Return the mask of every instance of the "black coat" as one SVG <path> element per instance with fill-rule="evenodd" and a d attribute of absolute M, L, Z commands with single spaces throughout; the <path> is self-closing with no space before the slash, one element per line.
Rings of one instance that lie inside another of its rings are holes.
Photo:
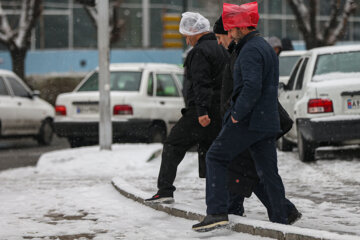
<path fill-rule="evenodd" d="M 222 83 L 221 92 L 221 107 L 220 112 L 221 110 L 221 116 L 223 117 L 225 113 L 230 106 L 232 91 L 233 93 L 233 68 L 238 54 L 237 54 L 235 50 L 236 44 L 233 40 L 228 47 L 228 51 L 230 55 L 229 59 L 226 65 L 224 70 Z"/>
<path fill-rule="evenodd" d="M 220 93 L 222 81 L 222 75 L 224 67 L 228 60 L 228 53 L 223 47 L 218 44 L 214 33 L 208 33 L 201 37 L 193 48 L 188 54 L 185 60 L 184 66 L 185 68 L 185 76 L 183 92 L 186 106 L 187 108 L 192 107 L 196 107 L 198 116 L 208 115 L 209 111 L 211 110 L 219 112 L 220 98 Z"/>

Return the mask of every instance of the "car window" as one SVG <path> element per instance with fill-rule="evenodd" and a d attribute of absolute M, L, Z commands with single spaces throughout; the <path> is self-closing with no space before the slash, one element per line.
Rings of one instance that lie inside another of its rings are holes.
<path fill-rule="evenodd" d="M 142 72 L 128 72 L 119 71 L 115 72 L 111 72 L 110 75 L 110 79 L 111 91 L 139 91 L 140 87 L 141 79 Z M 94 72 L 82 85 L 78 90 L 79 91 L 99 91 L 99 85 L 98 81 L 99 75 L 98 77 L 98 72 Z"/>
<path fill-rule="evenodd" d="M 29 97 L 30 95 L 30 94 L 20 82 L 16 79 L 12 77 L 5 77 L 7 78 L 10 85 L 13 91 L 15 96 L 22 97 Z"/>
<path fill-rule="evenodd" d="M 174 80 L 170 74 L 156 74 L 157 83 L 156 88 L 156 95 L 159 96 L 174 97 L 178 97 L 179 95 L 179 93 L 174 81 Z"/>
<path fill-rule="evenodd" d="M 314 71 L 313 81 L 324 81 L 341 79 L 345 78 L 349 78 L 360 79 L 360 70 L 359 66 L 360 58 L 360 51 L 347 52 L 319 55 L 317 59 Z"/>
<path fill-rule="evenodd" d="M 150 73 L 148 79 L 148 83 L 147 92 L 148 96 L 153 96 L 153 84 L 154 86 L 153 77 L 153 73 Z"/>
<path fill-rule="evenodd" d="M 1 76 L 0 79 L 0 95 L 9 95 L 8 91 L 5 84 L 4 80 Z"/>
<path fill-rule="evenodd" d="M 293 90 L 293 89 L 295 82 L 298 71 L 299 68 L 303 60 L 302 58 L 301 60 L 299 60 L 291 74 L 291 75 L 286 88 L 288 90 Z"/>
<path fill-rule="evenodd" d="M 289 76 L 293 67 L 297 61 L 300 57 L 301 56 L 280 56 L 279 59 L 279 75 L 282 76 Z"/>
<path fill-rule="evenodd" d="M 295 89 L 297 90 L 301 90 L 302 88 L 304 77 L 304 75 L 307 63 L 308 63 L 308 58 L 305 58 L 305 59 L 301 67 L 296 83 Z"/>
<path fill-rule="evenodd" d="M 176 76 L 179 80 L 183 87 L 184 75 L 182 74 L 176 74 Z"/>

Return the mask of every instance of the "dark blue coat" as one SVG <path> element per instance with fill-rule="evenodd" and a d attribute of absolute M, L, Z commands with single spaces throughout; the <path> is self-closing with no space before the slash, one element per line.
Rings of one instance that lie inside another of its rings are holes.
<path fill-rule="evenodd" d="M 248 34 L 239 42 L 238 47 L 240 50 L 239 56 L 236 60 L 234 68 L 234 88 L 231 109 L 230 107 L 231 115 L 238 121 L 247 125 L 249 130 L 271 132 L 280 132 L 280 125 L 277 98 L 278 94 L 279 66 L 278 57 L 272 48 L 262 37 L 258 36 L 256 31 Z"/>

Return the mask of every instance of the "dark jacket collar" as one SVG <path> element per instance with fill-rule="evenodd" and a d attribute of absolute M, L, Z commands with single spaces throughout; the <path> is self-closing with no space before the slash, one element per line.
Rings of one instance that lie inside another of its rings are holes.
<path fill-rule="evenodd" d="M 256 36 L 260 35 L 260 33 L 256 30 L 254 31 L 253 31 L 248 34 L 243 38 L 240 41 L 235 47 L 235 51 L 239 54 L 239 53 L 242 48 L 246 43 L 247 41 Z"/>
<path fill-rule="evenodd" d="M 195 46 L 206 40 L 216 40 L 216 37 L 214 33 L 210 32 L 206 34 L 201 37 L 200 38 L 196 44 Z"/>
<path fill-rule="evenodd" d="M 235 40 L 231 41 L 228 47 L 228 51 L 230 54 L 235 50 L 236 46 L 236 42 L 234 41 Z"/>

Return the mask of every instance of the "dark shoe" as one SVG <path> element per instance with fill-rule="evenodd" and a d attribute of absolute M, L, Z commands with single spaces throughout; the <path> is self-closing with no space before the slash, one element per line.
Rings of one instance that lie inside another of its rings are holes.
<path fill-rule="evenodd" d="M 293 224 L 300 219 L 301 219 L 302 215 L 296 208 L 294 209 L 289 213 L 288 217 L 288 221 L 289 225 L 292 225 Z"/>
<path fill-rule="evenodd" d="M 227 226 L 229 222 L 228 219 L 228 215 L 226 214 L 220 214 L 218 215 L 207 215 L 202 222 L 199 223 L 192 226 L 192 228 L 194 231 L 201 232 L 206 232 L 219 228 Z"/>
<path fill-rule="evenodd" d="M 240 216 L 244 217 L 247 216 L 243 213 L 245 212 L 237 211 L 233 211 L 229 210 L 228 213 L 229 214 Z"/>
<path fill-rule="evenodd" d="M 174 199 L 172 193 L 171 195 L 169 194 L 160 194 L 159 193 L 155 194 L 152 198 L 146 199 L 145 200 L 146 203 L 156 203 L 169 204 L 174 203 Z"/>
<path fill-rule="evenodd" d="M 228 214 L 231 214 L 239 216 L 244 216 L 244 208 L 242 204 L 231 204 L 231 205 L 228 209 Z"/>

